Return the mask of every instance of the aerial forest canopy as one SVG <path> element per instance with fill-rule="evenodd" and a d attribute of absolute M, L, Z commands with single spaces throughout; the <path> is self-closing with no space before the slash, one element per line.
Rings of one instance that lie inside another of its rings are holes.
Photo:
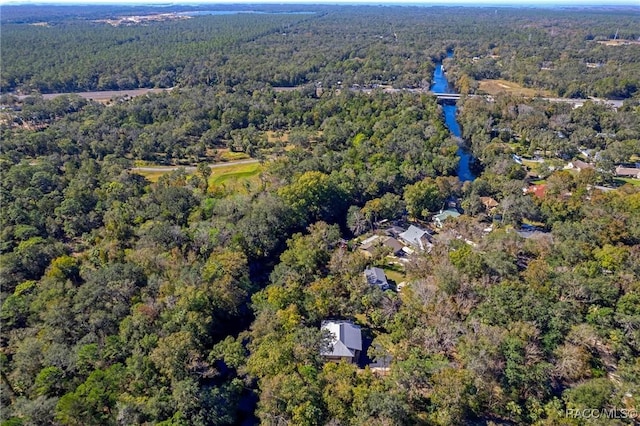
<path fill-rule="evenodd" d="M 104 14 L 102 20 L 86 11 L 79 18 L 70 10 L 63 16 L 57 7 L 48 15 L 23 5 L 22 16 L 19 7 L 3 7 L 2 62 L 0 90 L 43 93 L 200 85 L 250 85 L 292 86 L 320 82 L 326 86 L 388 84 L 397 87 L 422 87 L 435 58 L 443 58 L 447 49 L 456 48 L 456 61 L 452 72 L 462 92 L 473 92 L 480 79 L 506 79 L 532 88 L 549 90 L 561 96 L 580 97 L 628 98 L 639 89 L 640 77 L 637 67 L 640 57 L 637 45 L 608 46 L 601 43 L 611 39 L 636 41 L 640 36 L 637 10 L 627 9 L 604 11 L 590 10 L 486 8 L 473 10 L 458 8 L 297 6 L 293 12 L 283 12 L 282 6 L 261 6 L 262 13 L 246 13 L 215 15 L 177 15 L 180 19 L 136 25 L 108 25 L 103 19 L 123 15 L 119 9 Z M 127 14 L 143 13 L 133 7 Z M 158 12 L 180 11 L 175 8 Z"/>
<path fill-rule="evenodd" d="M 390 425 L 529 424 L 534 425 L 631 424 L 640 407 L 640 138 L 640 16 L 637 8 L 546 9 L 340 6 L 210 6 L 73 7 L 3 6 L 0 117 L 0 421 L 2 425 L 254 425 Z M 428 92 L 439 64 L 462 97 L 455 99 L 460 136 L 453 135 L 442 111 L 454 106 Z M 458 167 L 461 153 L 469 152 L 474 180 L 460 181 Z M 349 339 L 326 332 L 332 325 L 350 332 Z M 113 90 L 107 100 L 81 92 Z M 606 104 L 589 96 L 617 100 Z"/>

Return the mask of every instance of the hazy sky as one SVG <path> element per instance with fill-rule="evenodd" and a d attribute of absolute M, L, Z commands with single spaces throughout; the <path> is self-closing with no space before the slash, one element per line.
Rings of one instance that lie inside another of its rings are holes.
<path fill-rule="evenodd" d="M 608 6 L 615 5 L 636 5 L 640 8 L 640 0 L 544 0 L 528 0 L 524 1 L 512 0 L 423 0 L 329 0 L 227 0 L 218 1 L 180 0 L 171 1 L 167 0 L 0 0 L 0 4 L 66 4 L 70 3 L 79 4 L 173 4 L 236 4 L 285 3 L 302 4 L 325 3 L 333 4 L 344 3 L 388 4 L 399 3 L 406 4 L 439 5 L 508 5 L 513 6 L 524 5 L 604 5 Z"/>

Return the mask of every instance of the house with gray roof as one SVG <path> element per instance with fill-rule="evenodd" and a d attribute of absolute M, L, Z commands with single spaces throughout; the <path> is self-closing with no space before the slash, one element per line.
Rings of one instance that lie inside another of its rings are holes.
<path fill-rule="evenodd" d="M 403 253 L 403 251 L 404 245 L 401 243 L 396 239 L 392 237 L 388 237 L 383 243 L 384 246 L 389 248 L 390 249 L 392 254 L 394 255 L 398 255 Z"/>
<path fill-rule="evenodd" d="M 359 248 L 368 258 L 374 255 L 375 251 L 381 247 L 385 247 L 391 250 L 391 254 L 396 255 L 402 254 L 402 251 L 404 247 L 399 241 L 392 237 L 379 235 L 375 235 L 362 241 Z"/>
<path fill-rule="evenodd" d="M 322 321 L 321 330 L 329 335 L 330 339 L 328 348 L 321 351 L 321 355 L 331 361 L 339 361 L 343 360 L 350 363 L 357 363 L 359 359 L 362 348 L 362 333 L 360 327 L 349 321 L 343 320 L 329 321 Z"/>
<path fill-rule="evenodd" d="M 381 268 L 373 267 L 365 270 L 364 274 L 367 281 L 370 285 L 375 285 L 381 288 L 381 290 L 385 290 L 389 289 L 389 284 L 388 284 L 386 276 L 384 272 Z"/>
<path fill-rule="evenodd" d="M 399 238 L 407 244 L 410 245 L 416 249 L 424 251 L 428 251 L 431 249 L 432 245 L 429 232 L 418 227 L 413 225 L 411 225 L 407 230 L 399 235 Z"/>

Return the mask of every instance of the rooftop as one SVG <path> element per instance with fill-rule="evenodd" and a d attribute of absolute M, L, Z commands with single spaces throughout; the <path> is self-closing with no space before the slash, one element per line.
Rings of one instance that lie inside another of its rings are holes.
<path fill-rule="evenodd" d="M 456 218 L 460 216 L 460 213 L 456 210 L 451 209 L 447 209 L 447 210 L 442 211 L 438 214 L 434 215 L 434 220 L 441 223 L 450 218 Z"/>
<path fill-rule="evenodd" d="M 374 267 L 365 269 L 364 273 L 368 283 L 372 285 L 377 285 L 384 290 L 389 287 L 386 276 L 384 272 L 381 268 Z"/>
<path fill-rule="evenodd" d="M 328 331 L 331 336 L 331 346 L 330 351 L 323 351 L 321 354 L 325 356 L 336 357 L 348 357 L 353 358 L 357 355 L 356 351 L 362 351 L 362 335 L 360 327 L 348 321 L 323 321 L 321 328 Z"/>
<path fill-rule="evenodd" d="M 411 225 L 407 230 L 398 236 L 409 244 L 421 250 L 425 250 L 430 244 L 428 240 L 429 232 L 413 225 Z"/>

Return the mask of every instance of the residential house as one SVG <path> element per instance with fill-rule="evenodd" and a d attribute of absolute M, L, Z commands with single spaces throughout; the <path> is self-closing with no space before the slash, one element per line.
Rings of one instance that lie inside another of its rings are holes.
<path fill-rule="evenodd" d="M 365 256 L 370 257 L 373 255 L 375 248 L 379 246 L 380 242 L 381 236 L 377 235 L 372 235 L 374 236 L 369 237 L 362 241 L 359 247 L 362 251 Z"/>
<path fill-rule="evenodd" d="M 636 178 L 640 179 L 640 168 L 618 166 L 617 168 L 616 166 L 615 172 L 616 176 L 621 177 L 627 177 Z"/>
<path fill-rule="evenodd" d="M 456 210 L 451 209 L 447 209 L 447 210 L 442 211 L 438 214 L 434 215 L 433 220 L 434 224 L 439 228 L 443 227 L 445 221 L 452 218 L 456 218 L 460 216 L 460 213 Z"/>
<path fill-rule="evenodd" d="M 392 237 L 388 237 L 390 238 L 385 239 L 383 243 L 384 246 L 389 248 L 390 250 L 391 248 L 391 253 L 394 255 L 401 255 L 403 252 L 404 246 L 401 242 L 396 239 Z"/>
<path fill-rule="evenodd" d="M 524 194 L 533 194 L 535 197 L 540 198 L 544 198 L 545 194 L 546 194 L 547 186 L 546 184 L 541 184 L 539 185 L 532 185 L 527 188 L 523 189 Z"/>
<path fill-rule="evenodd" d="M 570 162 L 564 167 L 565 169 L 574 170 L 580 171 L 588 169 L 594 169 L 593 165 L 580 160 L 575 160 Z"/>
<path fill-rule="evenodd" d="M 598 153 L 594 151 L 596 150 L 585 148 L 587 147 L 579 147 L 579 151 L 586 159 L 590 159 L 593 155 L 595 158 L 595 154 Z"/>
<path fill-rule="evenodd" d="M 407 230 L 399 235 L 399 238 L 407 244 L 419 250 L 426 251 L 430 251 L 433 245 L 430 240 L 430 236 L 429 232 L 418 227 L 413 225 L 411 225 Z"/>
<path fill-rule="evenodd" d="M 386 236 L 375 235 L 362 241 L 359 248 L 360 248 L 365 256 L 370 257 L 374 255 L 374 250 L 378 247 L 382 246 L 386 247 L 390 249 L 393 255 L 402 255 L 404 247 L 399 241 L 392 237 Z"/>
<path fill-rule="evenodd" d="M 386 276 L 384 272 L 381 268 L 373 267 L 365 270 L 364 273 L 366 279 L 369 284 L 378 286 L 381 290 L 385 290 L 389 289 L 389 285 Z"/>
<path fill-rule="evenodd" d="M 480 197 L 480 201 L 481 201 L 484 207 L 487 212 L 491 212 L 492 211 L 499 206 L 499 204 L 495 199 L 491 197 L 487 197 L 483 196 L 484 197 Z"/>
<path fill-rule="evenodd" d="M 362 348 L 362 333 L 360 327 L 349 321 L 323 321 L 321 327 L 323 331 L 328 332 L 330 338 L 329 343 L 329 347 L 321 351 L 321 355 L 331 361 L 339 361 L 343 360 L 350 363 L 357 363 L 359 359 Z"/>
<path fill-rule="evenodd" d="M 399 226 L 393 225 L 384 230 L 387 232 L 388 236 L 389 235 L 397 238 L 400 234 L 404 232 L 405 230 Z"/>

